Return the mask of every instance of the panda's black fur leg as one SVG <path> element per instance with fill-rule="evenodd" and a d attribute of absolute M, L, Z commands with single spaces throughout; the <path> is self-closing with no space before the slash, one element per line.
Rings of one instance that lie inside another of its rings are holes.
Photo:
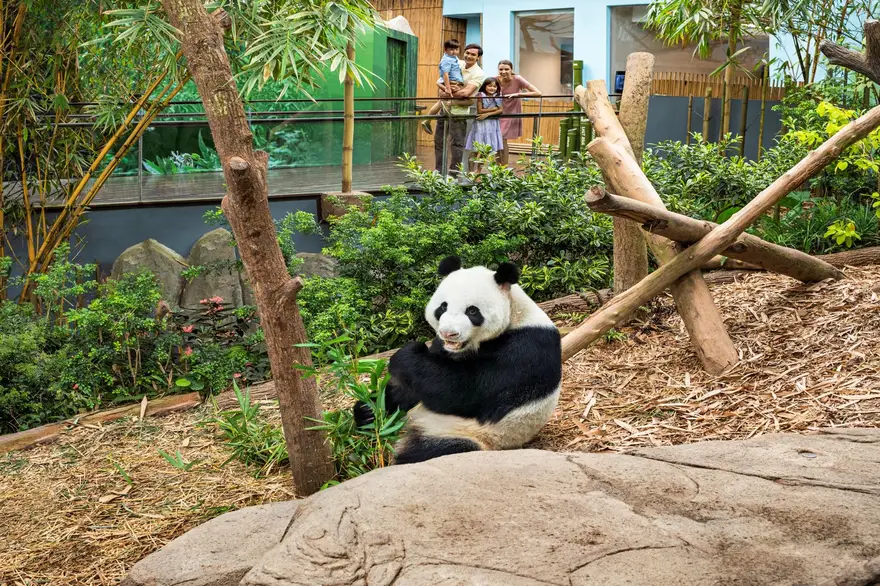
<path fill-rule="evenodd" d="M 428 437 L 410 433 L 406 440 L 405 445 L 395 454 L 394 461 L 395 465 L 416 463 L 447 455 L 476 451 L 481 449 L 477 443 L 465 438 L 450 438 Z"/>

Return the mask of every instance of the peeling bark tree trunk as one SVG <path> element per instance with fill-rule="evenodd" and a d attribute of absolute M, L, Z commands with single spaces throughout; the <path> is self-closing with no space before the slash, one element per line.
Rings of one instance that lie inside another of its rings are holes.
<path fill-rule="evenodd" d="M 201 0 L 162 0 L 163 5 L 173 26 L 179 30 L 182 50 L 201 97 L 229 190 L 223 200 L 222 207 L 232 227 L 244 265 L 253 287 L 280 405 L 283 426 L 296 492 L 301 496 L 312 494 L 334 475 L 334 467 L 324 435 L 318 431 L 306 431 L 306 417 L 320 418 L 321 408 L 315 380 L 302 378 L 292 366 L 297 363 L 307 365 L 312 363 L 308 349 L 293 346 L 306 341 L 305 331 L 296 302 L 303 281 L 289 277 L 277 239 L 268 201 L 267 175 L 268 153 L 253 150 L 253 139 L 223 44 L 224 29 L 221 23 L 226 15 L 219 11 L 212 16 L 207 13 Z"/>
<path fill-rule="evenodd" d="M 654 59 L 652 53 L 631 53 L 627 59 L 625 80 L 619 114 L 619 120 L 630 143 L 636 163 L 641 165 L 647 121 L 648 107 L 652 88 Z M 648 273 L 648 260 L 646 243 L 641 230 L 637 224 L 624 218 L 613 217 L 613 287 L 617 294 L 639 283 Z"/>

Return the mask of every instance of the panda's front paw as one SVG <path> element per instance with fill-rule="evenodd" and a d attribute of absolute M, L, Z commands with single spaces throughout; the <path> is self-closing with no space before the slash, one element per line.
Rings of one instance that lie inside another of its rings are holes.
<path fill-rule="evenodd" d="M 375 415 L 370 407 L 365 402 L 358 400 L 353 409 L 353 415 L 357 427 L 361 427 L 374 421 Z"/>

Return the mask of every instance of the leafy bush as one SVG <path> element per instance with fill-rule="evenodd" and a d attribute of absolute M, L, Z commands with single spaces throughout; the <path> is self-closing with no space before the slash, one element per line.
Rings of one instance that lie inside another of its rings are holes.
<path fill-rule="evenodd" d="M 322 421 L 311 429 L 325 431 L 331 444 L 337 472 L 337 477 L 325 486 L 330 486 L 380 467 L 390 464 L 393 445 L 400 437 L 401 431 L 406 421 L 406 416 L 398 410 L 389 414 L 385 407 L 385 389 L 390 379 L 385 360 L 357 358 L 365 349 L 363 342 L 355 342 L 349 335 L 344 335 L 322 344 L 309 343 L 302 346 L 313 348 L 315 364 L 327 363 L 327 372 L 333 383 L 324 382 L 323 388 L 357 401 L 362 401 L 372 409 L 375 417 L 373 421 L 361 427 L 356 426 L 352 410 L 348 407 L 338 411 L 324 411 Z M 299 367 L 305 376 L 318 376 L 317 367 Z"/>
<path fill-rule="evenodd" d="M 299 298 L 310 339 L 324 343 L 347 329 L 370 350 L 386 349 L 405 339 L 431 333 L 423 317 L 424 308 L 439 279 L 435 271 L 442 257 L 457 253 L 466 265 L 482 264 L 490 267 L 510 258 L 522 266 L 524 290 L 540 301 L 581 289 L 606 286 L 610 281 L 611 217 L 592 213 L 582 196 L 590 186 L 601 183 L 601 174 L 591 161 L 532 160 L 519 176 L 510 168 L 489 164 L 484 175 L 468 174 L 474 185 L 465 187 L 436 173 L 422 169 L 413 157 L 404 161 L 410 179 L 424 195 L 410 195 L 403 188 L 389 189 L 388 199 L 367 201 L 363 209 L 352 208 L 345 216 L 331 219 L 326 253 L 339 260 L 341 279 L 309 279 Z"/>
<path fill-rule="evenodd" d="M 238 460 L 247 466 L 258 466 L 255 477 L 269 475 L 274 468 L 288 461 L 288 453 L 282 429 L 266 420 L 260 412 L 260 405 L 251 402 L 249 389 L 242 393 L 237 383 L 233 380 L 233 388 L 238 404 L 238 408 L 219 412 L 199 424 L 202 425 L 215 425 L 226 441 L 226 445 L 233 453 L 222 465 L 234 460 Z"/>

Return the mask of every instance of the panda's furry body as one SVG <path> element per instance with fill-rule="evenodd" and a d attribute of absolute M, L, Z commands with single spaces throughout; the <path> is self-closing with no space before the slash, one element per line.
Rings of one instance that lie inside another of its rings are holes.
<path fill-rule="evenodd" d="M 425 315 L 437 334 L 429 347 L 419 341 L 407 344 L 392 356 L 389 362 L 390 382 L 386 390 L 386 409 L 392 412 L 398 407 L 409 414 L 403 438 L 395 446 L 395 464 L 414 463 L 449 454 L 480 450 L 517 449 L 532 439 L 551 416 L 557 404 L 561 382 L 561 342 L 556 326 L 516 283 L 519 273 L 513 265 L 504 263 L 494 272 L 484 267 L 460 268 L 460 260 L 450 256 L 440 264 L 440 274 L 445 277 L 426 306 Z M 361 403 L 354 410 L 359 425 L 369 420 L 372 415 Z"/>

